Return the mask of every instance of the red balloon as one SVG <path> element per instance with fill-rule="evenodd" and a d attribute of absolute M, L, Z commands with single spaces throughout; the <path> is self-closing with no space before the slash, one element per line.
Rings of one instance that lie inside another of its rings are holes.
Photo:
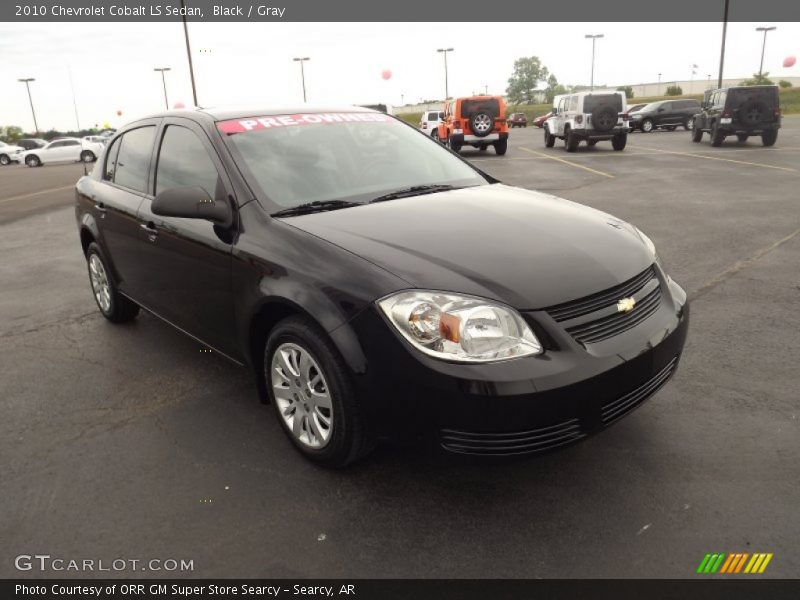
<path fill-rule="evenodd" d="M 383 70 L 381 75 L 384 80 L 388 80 L 392 77 L 392 73 L 390 69 L 387 69 Z"/>
<path fill-rule="evenodd" d="M 794 66 L 796 63 L 796 57 L 794 56 L 789 56 L 784 59 L 783 63 L 783 67 L 788 68 Z"/>
<path fill-rule="evenodd" d="M 185 104 L 182 102 L 176 102 L 173 107 L 175 109 L 183 109 L 185 108 Z"/>

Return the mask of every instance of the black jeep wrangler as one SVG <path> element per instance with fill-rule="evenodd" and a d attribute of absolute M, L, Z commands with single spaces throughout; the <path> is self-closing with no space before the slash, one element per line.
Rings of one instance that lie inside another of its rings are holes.
<path fill-rule="evenodd" d="M 704 132 L 710 133 L 711 146 L 719 147 L 727 136 L 736 135 L 740 142 L 745 142 L 752 135 L 760 135 L 764 146 L 772 146 L 776 141 L 781 122 L 781 116 L 779 102 L 778 86 L 748 86 L 712 90 L 706 91 L 700 113 L 695 115 L 692 131 L 692 142 L 700 142 Z"/>

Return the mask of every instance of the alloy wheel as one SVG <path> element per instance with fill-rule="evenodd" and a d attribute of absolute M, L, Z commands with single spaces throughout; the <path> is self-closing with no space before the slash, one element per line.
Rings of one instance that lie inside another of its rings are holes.
<path fill-rule="evenodd" d="M 108 313 L 111 307 L 111 293 L 110 286 L 106 272 L 102 262 L 96 254 L 91 254 L 89 261 L 89 269 L 92 288 L 97 302 L 103 312 Z"/>
<path fill-rule="evenodd" d="M 318 449 L 325 447 L 330 440 L 333 426 L 333 410 L 330 389 L 321 368 L 311 354 L 299 345 L 287 342 L 282 344 L 275 350 L 271 362 L 270 381 L 277 406 L 287 428 L 298 441 L 309 448 Z"/>
<path fill-rule="evenodd" d="M 493 125 L 493 121 L 488 115 L 484 114 L 476 115 L 473 121 L 473 126 L 478 134 L 481 134 L 487 132 L 491 129 Z"/>

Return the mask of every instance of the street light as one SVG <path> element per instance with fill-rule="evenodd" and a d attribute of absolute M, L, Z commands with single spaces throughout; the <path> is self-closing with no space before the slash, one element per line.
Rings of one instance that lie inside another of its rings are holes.
<path fill-rule="evenodd" d="M 593 90 L 594 84 L 594 74 L 595 52 L 595 45 L 596 39 L 603 38 L 605 34 L 586 34 L 584 38 L 592 40 L 592 52 L 591 75 L 590 90 L 594 91 Z"/>
<path fill-rule="evenodd" d="M 658 73 L 657 96 L 661 94 L 661 79 L 662 73 Z"/>
<path fill-rule="evenodd" d="M 167 92 L 164 73 L 171 70 L 168 66 L 163 68 L 154 68 L 154 72 L 160 72 L 162 77 L 162 81 L 164 94 L 165 105 L 166 109 L 169 109 L 168 99 L 167 96 Z"/>
<path fill-rule="evenodd" d="M 35 78 L 21 78 L 17 81 L 25 83 L 27 90 L 33 118 L 36 131 L 34 132 L 37 133 L 39 131 L 34 108 L 31 94 L 29 84 L 30 82 L 35 81 Z"/>
<path fill-rule="evenodd" d="M 306 104 L 306 91 L 304 75 L 304 62 L 310 60 L 310 57 L 297 57 L 292 60 L 300 63 L 301 71 L 301 75 L 303 94 L 303 100 Z"/>
<path fill-rule="evenodd" d="M 198 106 L 194 72 L 191 51 L 186 15 L 185 0 L 180 0 L 181 6 L 181 13 L 185 38 L 185 42 L 187 53 L 188 62 L 193 95 L 194 106 Z"/>
<path fill-rule="evenodd" d="M 448 74 L 447 53 L 455 50 L 451 47 L 449 48 L 443 48 L 437 49 L 437 53 L 443 53 L 444 57 L 445 81 L 445 100 L 449 99 Z"/>
<path fill-rule="evenodd" d="M 776 29 L 776 26 L 770 27 L 757 27 L 755 31 L 763 31 L 764 34 L 763 39 L 761 58 L 759 70 L 759 81 L 761 78 L 763 69 L 763 65 L 765 49 L 767 33 Z"/>

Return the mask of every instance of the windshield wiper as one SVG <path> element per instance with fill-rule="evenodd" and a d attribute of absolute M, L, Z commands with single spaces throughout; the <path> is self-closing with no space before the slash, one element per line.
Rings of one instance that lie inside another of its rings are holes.
<path fill-rule="evenodd" d="M 447 184 L 433 184 L 429 185 L 417 185 L 401 189 L 379 196 L 369 201 L 369 203 L 379 202 L 420 195 L 450 190 L 461 189 L 460 187 Z"/>
<path fill-rule="evenodd" d="M 306 203 L 291 207 L 272 213 L 271 216 L 275 217 L 301 215 L 310 213 L 351 207 L 361 205 L 361 203 L 342 200 L 320 200 Z"/>

